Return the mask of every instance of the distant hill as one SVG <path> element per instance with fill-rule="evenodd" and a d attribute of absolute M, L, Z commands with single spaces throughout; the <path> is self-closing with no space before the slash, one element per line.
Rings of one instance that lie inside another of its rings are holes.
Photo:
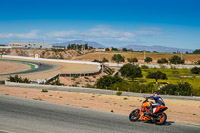
<path fill-rule="evenodd" d="M 55 46 L 66 46 L 66 47 L 70 44 L 82 44 L 83 43 L 82 40 L 72 40 L 74 41 L 70 41 L 62 43 L 57 43 L 53 45 Z M 93 41 L 85 41 L 83 42 L 88 44 L 88 46 L 91 46 L 95 48 L 105 48 L 105 46 L 103 46 L 103 45 Z"/>
<path fill-rule="evenodd" d="M 120 47 L 122 50 L 122 48 L 133 49 L 135 51 L 143 51 L 143 50 L 152 52 L 155 51 L 163 53 L 169 53 L 178 52 L 183 53 L 187 52 L 191 53 L 195 50 L 191 49 L 184 49 L 178 48 L 168 47 L 155 45 L 151 46 L 139 45 L 126 45 L 128 46 Z"/>

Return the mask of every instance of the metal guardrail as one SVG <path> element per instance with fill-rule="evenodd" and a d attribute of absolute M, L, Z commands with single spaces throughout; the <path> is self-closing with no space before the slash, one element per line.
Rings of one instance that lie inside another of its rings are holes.
<path fill-rule="evenodd" d="M 78 73 L 64 74 L 58 74 L 52 77 L 42 81 L 42 79 L 40 83 L 43 83 L 50 82 L 58 78 L 59 77 L 69 77 L 82 76 L 91 76 L 100 74 L 102 71 L 102 66 L 101 69 L 100 68 L 98 72 L 83 73 Z"/>

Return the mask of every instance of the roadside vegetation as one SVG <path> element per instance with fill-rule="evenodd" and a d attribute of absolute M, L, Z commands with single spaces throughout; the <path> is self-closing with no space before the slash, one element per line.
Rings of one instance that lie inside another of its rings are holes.
<path fill-rule="evenodd" d="M 130 58 L 127 60 L 131 63 L 123 65 L 119 70 L 120 74 L 119 76 L 115 76 L 109 75 L 101 77 L 97 82 L 96 85 L 97 88 L 114 90 L 121 91 L 137 92 L 144 93 L 151 93 L 156 91 L 160 93 L 160 94 L 171 95 L 184 95 L 189 96 L 193 95 L 200 96 L 200 68 L 196 67 L 195 67 L 191 69 L 178 69 L 174 67 L 170 68 L 165 68 L 164 66 L 160 68 L 148 68 L 150 67 L 144 65 L 140 67 L 139 66 L 134 64 L 137 58 L 133 60 L 133 58 Z M 177 56 L 172 56 L 169 60 L 170 64 L 182 64 L 186 61 Z M 167 59 L 163 58 L 158 61 L 161 64 L 168 63 Z M 150 58 L 146 58 L 145 62 L 150 62 L 151 60 Z M 119 59 L 124 56 L 117 55 L 120 57 Z M 116 54 L 115 54 L 112 58 L 116 57 Z"/>
<path fill-rule="evenodd" d="M 31 83 L 31 80 L 27 79 L 29 78 L 24 78 L 20 77 L 17 75 L 13 76 L 9 76 L 8 78 L 8 81 L 12 82 L 25 83 Z"/>

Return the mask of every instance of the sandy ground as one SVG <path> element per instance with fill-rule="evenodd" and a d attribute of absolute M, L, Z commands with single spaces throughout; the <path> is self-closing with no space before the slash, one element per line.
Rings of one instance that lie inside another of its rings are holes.
<path fill-rule="evenodd" d="M 0 61 L 0 74 L 5 74 L 19 72 L 31 69 L 32 68 L 28 65 L 20 63 L 14 62 L 10 62 Z"/>
<path fill-rule="evenodd" d="M 96 83 L 98 79 L 107 74 L 103 73 L 101 73 L 101 74 L 90 76 L 86 76 L 82 77 L 84 76 L 80 77 L 81 76 L 77 77 L 59 77 L 59 79 L 60 83 L 61 83 L 67 86 L 71 86 L 84 87 L 89 87 L 89 89 L 91 85 L 92 86 Z"/>
<path fill-rule="evenodd" d="M 60 66 L 60 68 L 52 71 L 45 72 L 31 73 L 19 75 L 20 76 L 24 78 L 26 77 L 32 80 L 43 79 L 47 79 L 61 73 L 80 73 L 97 72 L 98 70 L 98 66 L 96 65 L 83 64 L 69 63 L 50 62 L 42 61 L 37 61 L 39 62 L 50 63 Z M 4 68 L 7 68 L 7 72 L 11 73 L 9 72 L 11 71 L 10 69 L 15 66 L 16 67 L 17 67 L 16 64 L 4 64 Z M 0 77 L 0 80 L 4 80 L 8 78 L 5 77 Z M 28 69 L 24 69 L 21 65 L 21 70 L 26 70 Z M 13 58 L 3 58 L 6 59 L 10 59 L 10 60 Z M 26 61 L 30 61 L 30 60 L 23 60 Z M 20 59 L 16 59 L 14 60 L 18 60 Z M 0 62 L 3 63 L 3 62 L 4 61 Z M 34 60 L 31 60 L 31 62 L 32 61 Z M 0 69 L 1 71 L 1 67 Z"/>
<path fill-rule="evenodd" d="M 109 95 L 91 94 L 81 93 L 67 92 L 51 91 L 45 92 L 41 92 L 41 90 L 20 88 L 12 87 L 6 87 L 0 86 L 0 94 L 1 94 L 20 97 L 33 99 L 36 100 L 52 102 L 64 104 L 68 105 L 77 106 L 99 110 L 117 113 L 123 114 L 127 114 L 127 120 L 128 118 L 128 114 L 134 109 L 138 108 L 141 104 L 144 99 L 140 97 L 129 97 L 123 96 Z M 178 100 L 168 99 L 164 99 L 165 102 L 167 107 L 170 108 L 165 112 L 168 116 L 168 120 L 167 121 L 183 123 L 189 124 L 200 125 L 200 101 Z"/>

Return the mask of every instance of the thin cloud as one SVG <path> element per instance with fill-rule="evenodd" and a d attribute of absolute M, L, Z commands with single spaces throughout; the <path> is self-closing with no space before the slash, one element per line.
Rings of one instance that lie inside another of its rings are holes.
<path fill-rule="evenodd" d="M 13 38 L 28 39 L 36 39 L 40 37 L 38 33 L 41 31 L 38 30 L 33 30 L 28 33 L 21 34 L 19 33 L 0 33 L 0 38 Z"/>
<path fill-rule="evenodd" d="M 57 37 L 55 38 L 63 37 L 67 37 L 72 36 L 78 34 L 78 31 L 72 30 L 68 30 L 70 31 L 57 31 L 47 34 L 48 37 Z"/>
<path fill-rule="evenodd" d="M 156 35 L 161 35 L 163 33 L 161 29 L 156 27 L 146 27 L 144 28 L 143 28 L 136 32 L 138 36 L 139 35 L 151 36 Z"/>

